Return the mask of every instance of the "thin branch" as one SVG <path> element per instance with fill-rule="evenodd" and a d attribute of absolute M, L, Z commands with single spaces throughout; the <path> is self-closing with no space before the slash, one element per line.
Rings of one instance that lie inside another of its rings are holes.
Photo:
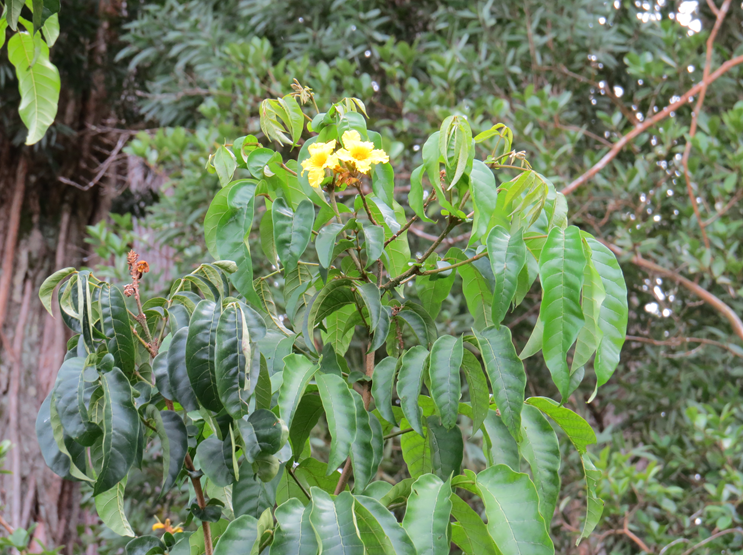
<path fill-rule="evenodd" d="M 350 455 L 345 462 L 343 470 L 335 488 L 334 493 L 335 495 L 339 495 L 345 488 L 352 474 L 352 463 Z"/>
<path fill-rule="evenodd" d="M 717 212 L 707 220 L 704 223 L 704 227 L 708 226 L 712 223 L 717 219 L 729 211 L 743 196 L 743 187 L 737 191 L 737 192 L 726 204 L 722 209 Z"/>
<path fill-rule="evenodd" d="M 488 255 L 487 251 L 484 251 L 466 260 L 453 264 L 449 266 L 437 268 L 421 272 L 419 272 L 419 275 L 428 275 L 446 271 L 468 264 Z"/>
<path fill-rule="evenodd" d="M 312 498 L 309 492 L 308 492 L 297 478 L 291 465 L 289 465 L 286 467 L 289 473 L 294 480 L 295 482 L 304 494 L 309 500 L 312 500 Z"/>
<path fill-rule="evenodd" d="M 626 338 L 628 341 L 632 341 L 660 346 L 664 346 L 679 347 L 686 343 L 698 343 L 704 345 L 712 345 L 728 351 L 735 356 L 743 359 L 743 355 L 734 350 L 724 343 L 717 341 L 703 338 L 685 337 L 675 338 L 667 340 L 657 340 L 649 338 L 627 335 Z"/>
<path fill-rule="evenodd" d="M 406 428 L 408 429 L 401 430 L 385 435 L 383 438 L 385 441 L 393 438 L 410 432 L 414 430 L 411 428 Z"/>
<path fill-rule="evenodd" d="M 666 269 L 651 261 L 644 258 L 639 255 L 635 255 L 630 258 L 630 262 L 634 264 L 654 272 L 665 277 L 676 281 L 704 301 L 710 305 L 727 319 L 736 335 L 743 341 L 743 322 L 735 311 L 729 306 L 716 296 L 697 284 L 679 274 L 678 271 Z M 602 240 L 604 244 L 618 256 L 625 256 L 627 253 L 617 246 Z"/>
<path fill-rule="evenodd" d="M 737 533 L 743 535 L 743 528 L 738 527 L 738 528 L 727 529 L 719 532 L 703 540 L 682 553 L 682 555 L 690 555 L 694 551 L 699 548 L 715 540 L 724 535 L 732 533 Z"/>
<path fill-rule="evenodd" d="M 634 139 L 649 128 L 666 118 L 674 111 L 684 106 L 690 98 L 712 83 L 724 74 L 743 62 L 743 54 L 726 62 L 704 80 L 694 86 L 681 96 L 679 100 L 667 106 L 662 110 L 629 132 L 616 142 L 610 151 L 605 155 L 590 169 L 572 182 L 561 191 L 564 194 L 570 194 L 587 182 L 603 169 Z"/>

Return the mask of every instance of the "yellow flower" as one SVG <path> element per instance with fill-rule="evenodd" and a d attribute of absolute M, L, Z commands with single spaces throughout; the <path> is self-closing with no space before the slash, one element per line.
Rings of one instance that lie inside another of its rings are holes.
<path fill-rule="evenodd" d="M 179 532 L 183 532 L 183 529 L 179 526 L 174 526 L 176 527 L 171 526 L 171 522 L 169 518 L 163 523 L 159 521 L 159 518 L 157 523 L 153 524 L 152 529 L 154 531 L 161 529 L 168 533 L 174 534 Z"/>
<path fill-rule="evenodd" d="M 372 164 L 385 163 L 389 161 L 389 157 L 383 150 L 375 149 L 372 142 L 362 141 L 358 131 L 353 130 L 344 132 L 342 138 L 342 142 L 345 148 L 338 150 L 336 154 L 339 159 L 345 162 L 353 163 L 358 171 L 369 175 Z"/>
<path fill-rule="evenodd" d="M 309 146 L 310 157 L 302 162 L 303 169 L 302 176 L 307 171 L 309 182 L 312 187 L 319 188 L 325 176 L 325 169 L 333 169 L 337 164 L 337 158 L 333 151 L 336 145 L 336 139 L 326 143 L 315 143 Z"/>

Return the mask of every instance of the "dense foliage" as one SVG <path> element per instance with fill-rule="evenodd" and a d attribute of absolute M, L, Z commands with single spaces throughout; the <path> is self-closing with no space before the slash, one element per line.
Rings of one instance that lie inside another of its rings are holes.
<path fill-rule="evenodd" d="M 43 284 L 41 298 L 47 308 L 60 281 L 59 308 L 76 335 L 37 421 L 37 435 L 47 464 L 62 477 L 91 482 L 99 515 L 117 534 L 134 535 L 122 509 L 129 469 L 141 465 L 150 437 L 159 437 L 163 453 L 162 493 L 189 478 L 196 497 L 188 516 L 203 522 L 198 533 L 168 531 L 163 539 L 144 535 L 127 544 L 128 554 L 195 551 L 215 552 L 340 553 L 448 553 L 452 541 L 465 553 L 555 553 L 549 531 L 559 498 L 561 451 L 548 417 L 564 431 L 579 454 L 585 477 L 586 518 L 579 540 L 588 537 L 600 520 L 604 503 L 596 496 L 601 476 L 586 450 L 597 438 L 586 421 L 563 404 L 584 380 L 586 364 L 595 356 L 596 389 L 608 381 L 617 366 L 627 324 L 627 290 L 616 257 L 603 243 L 568 223 L 567 200 L 512 147 L 512 131 L 501 123 L 474 137 L 466 117 L 450 115 L 422 147 L 423 164 L 411 174 L 410 217 L 394 198 L 394 171 L 378 133 L 367 130 L 364 103 L 349 97 L 310 117 L 303 112 L 301 104 L 317 106 L 311 90 L 295 83 L 294 94 L 261 102 L 261 128 L 265 137 L 295 148 L 306 130 L 311 132 L 293 161 L 246 135 L 218 148 L 209 161 L 223 186 L 212 201 L 204 221 L 204 238 L 216 263 L 205 263 L 175 282 L 167 296 L 141 300 L 139 286 L 150 266 L 131 251 L 127 260 L 132 281 L 122 291 L 85 271 L 61 270 Z M 503 321 L 523 300 L 538 276 L 544 292 L 536 325 L 520 356 Z M 435 322 L 457 274 L 461 276 L 472 332 L 456 336 L 440 332 Z M 525 396 L 527 381 L 523 361 L 541 351 L 562 401 Z M 279 269 L 256 278 L 249 241 L 257 201 L 266 205 L 259 223 L 263 255 Z M 425 252 L 412 258 L 406 232 L 416 220 L 435 222 L 443 229 Z M 388 446 L 399 441 L 408 476 L 400 480 L 377 480 Z M 483 436 L 484 467 L 477 473 L 463 467 L 464 433 Z M 309 437 L 321 417 L 331 438 L 329 452 L 313 449 Z M 436 252 L 450 232 L 468 230 L 467 248 Z M 475 495 L 484 506 L 487 526 L 464 500 Z M 354 335 L 361 338 L 360 357 L 346 357 Z M 281 273 L 284 289 L 277 292 L 268 280 Z M 232 180 L 239 167 L 252 178 Z M 124 297 L 134 297 L 136 309 L 128 311 Z M 283 299 L 280 313 L 273 296 Z"/>

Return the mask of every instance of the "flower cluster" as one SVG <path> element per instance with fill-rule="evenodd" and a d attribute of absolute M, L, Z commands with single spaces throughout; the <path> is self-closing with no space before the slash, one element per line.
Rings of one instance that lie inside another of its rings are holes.
<path fill-rule="evenodd" d="M 325 143 L 315 143 L 309 146 L 310 157 L 302 162 L 303 174 L 307 172 L 310 185 L 315 188 L 319 188 L 326 175 L 326 168 L 337 174 L 343 170 L 343 164 L 349 169 L 353 168 L 357 171 L 369 175 L 372 165 L 382 163 L 387 163 L 389 158 L 385 151 L 380 149 L 374 149 L 373 143 L 368 141 L 362 141 L 359 133 L 354 130 L 344 132 L 341 140 L 343 147 L 334 152 L 336 145 L 336 139 Z"/>

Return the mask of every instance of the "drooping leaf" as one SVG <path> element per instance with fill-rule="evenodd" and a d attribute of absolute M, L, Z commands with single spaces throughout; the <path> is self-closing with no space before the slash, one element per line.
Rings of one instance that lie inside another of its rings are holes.
<path fill-rule="evenodd" d="M 83 446 L 91 446 L 101 434 L 101 430 L 98 425 L 88 419 L 87 407 L 93 390 L 96 386 L 97 374 L 94 368 L 88 366 L 86 371 L 86 360 L 81 357 L 74 357 L 64 361 L 58 372 L 52 395 L 52 402 L 54 403 L 65 433 Z M 92 372 L 93 378 L 86 379 L 86 374 Z"/>
<path fill-rule="evenodd" d="M 487 528 L 497 547 L 503 555 L 554 555 L 555 551 L 544 521 L 539 512 L 539 498 L 536 488 L 527 475 L 516 472 L 504 465 L 495 465 L 478 474 L 476 481 L 484 503 L 488 523 Z"/>
<path fill-rule="evenodd" d="M 493 301 L 492 287 L 486 278 L 478 268 L 472 263 L 457 267 L 457 271 L 462 278 L 462 286 L 468 310 L 474 319 L 474 328 L 480 330 L 492 325 L 492 312 L 491 308 Z M 467 260 L 469 257 L 462 250 L 453 248 L 447 253 L 447 257 L 452 253 L 453 263 L 458 263 Z M 489 265 L 487 265 L 488 271 L 490 271 Z"/>
<path fill-rule="evenodd" d="M 215 333 L 214 364 L 214 372 L 218 397 L 225 409 L 233 418 L 238 419 L 248 412 L 248 398 L 251 392 L 244 388 L 245 374 L 250 372 L 250 366 L 253 358 L 250 333 L 245 316 L 238 303 L 229 303 L 219 317 Z"/>
<path fill-rule="evenodd" d="M 293 419 L 289 437 L 291 443 L 294 460 L 298 461 L 307 440 L 310 436 L 311 431 L 317 423 L 320 417 L 324 412 L 322 401 L 318 394 L 304 394 L 296 409 L 296 418 Z"/>
<path fill-rule="evenodd" d="M 55 440 L 52 426 L 50 410 L 51 400 L 51 392 L 45 399 L 40 408 L 37 417 L 35 428 L 37 440 L 43 457 L 46 464 L 54 473 L 62 477 L 68 477 L 70 470 L 70 457 L 59 449 Z"/>
<path fill-rule="evenodd" d="M 427 420 L 427 435 L 431 450 L 432 472 L 443 479 L 447 478 L 451 475 L 459 475 L 463 459 L 464 445 L 461 429 L 457 426 L 448 429 L 439 423 L 439 419 L 435 416 L 430 416 Z"/>
<path fill-rule="evenodd" d="M 418 398 L 421 392 L 423 377 L 427 364 L 429 354 L 426 348 L 420 345 L 416 345 L 404 353 L 397 382 L 397 392 L 403 413 L 411 426 L 419 435 L 424 436 L 421 422 L 421 410 L 418 404 Z"/>
<path fill-rule="evenodd" d="M 257 519 L 268 507 L 273 507 L 276 501 L 276 491 L 283 475 L 283 468 L 274 479 L 268 482 L 264 482 L 257 477 L 246 464 L 245 468 L 240 467 L 239 479 L 232 485 L 232 506 L 236 517 L 243 515 L 249 515 Z"/>
<path fill-rule="evenodd" d="M 313 487 L 310 491 L 312 498 L 310 517 L 310 522 L 315 532 L 315 536 L 320 547 L 320 553 L 331 555 L 364 555 L 364 546 L 357 534 L 354 516 L 354 497 L 348 492 L 344 492 L 334 498 L 320 488 Z"/>
<path fill-rule="evenodd" d="M 135 362 L 135 348 L 131 325 L 123 294 L 119 288 L 108 284 L 101 285 L 99 298 L 103 333 L 109 338 L 107 344 L 109 353 L 113 355 L 116 367 L 120 368 L 126 376 L 131 376 L 134 370 Z"/>
<path fill-rule="evenodd" d="M 322 322 L 323 319 L 346 305 L 355 303 L 355 296 L 351 289 L 353 281 L 349 279 L 330 280 L 315 296 L 311 301 L 306 311 L 303 332 L 305 342 L 314 352 L 315 348 L 313 337 L 313 331 L 317 323 Z"/>
<path fill-rule="evenodd" d="M 237 164 L 235 156 L 226 146 L 220 146 L 212 158 L 212 164 L 219 178 L 222 188 L 230 182 L 237 167 Z"/>
<path fill-rule="evenodd" d="M 272 207 L 272 217 L 275 243 L 278 256 L 286 271 L 290 271 L 294 269 L 309 243 L 315 215 L 313 203 L 306 199 L 300 203 L 295 213 L 287 205 L 283 198 L 277 198 Z"/>
<path fill-rule="evenodd" d="M 226 487 L 234 483 L 236 479 L 233 463 L 233 446 L 230 437 L 220 440 L 215 434 L 208 437 L 198 445 L 196 454 L 202 470 L 207 477 L 218 486 L 222 487 Z"/>
<path fill-rule="evenodd" d="M 456 426 L 459 402 L 461 395 L 461 386 L 460 369 L 463 357 L 463 339 L 446 335 L 440 337 L 434 344 L 431 350 L 429 361 L 429 374 L 431 382 L 431 395 L 436 406 L 443 426 L 449 429 Z"/>
<path fill-rule="evenodd" d="M 492 538 L 491 538 L 486 526 L 479 514 L 472 509 L 469 505 L 456 494 L 451 494 L 452 508 L 452 516 L 457 520 L 458 526 L 456 524 L 452 526 L 452 541 L 456 544 L 468 555 L 499 555 L 498 551 Z"/>
<path fill-rule="evenodd" d="M 121 536 L 135 536 L 126 516 L 124 504 L 124 495 L 127 479 L 125 476 L 114 488 L 102 493 L 95 497 L 95 505 L 97 514 L 101 519 L 112 531 Z"/>
<path fill-rule="evenodd" d="M 412 487 L 402 525 L 412 540 L 419 555 L 448 555 L 450 550 L 448 532 L 449 521 L 452 507 L 451 496 L 451 484 L 449 480 L 445 482 L 433 474 L 425 474 L 417 479 Z"/>
<path fill-rule="evenodd" d="M 493 410 L 489 410 L 484 423 L 483 430 L 486 441 L 487 450 L 485 454 L 490 466 L 501 464 L 505 464 L 515 471 L 520 471 L 520 461 L 518 445 L 508 429 L 503 422 L 501 417 Z"/>
<path fill-rule="evenodd" d="M 502 226 L 495 226 L 490 232 L 486 240 L 490 262 L 495 279 L 495 286 L 493 294 L 492 315 L 493 324 L 498 325 L 502 322 L 515 296 L 518 284 L 518 277 L 526 261 L 526 246 L 521 232 L 511 236 Z"/>
<path fill-rule="evenodd" d="M 422 436 L 415 433 L 407 433 L 400 436 L 401 451 L 409 473 L 411 477 L 417 478 L 425 474 L 433 472 L 433 458 L 431 450 L 431 444 L 428 438 L 429 432 L 428 428 L 424 427 Z M 404 429 L 410 424 L 404 418 L 399 425 Z"/>
<path fill-rule="evenodd" d="M 274 540 L 270 547 L 270 553 L 274 555 L 315 555 L 318 551 L 318 543 L 313 529 L 309 519 L 312 505 L 305 507 L 299 499 L 294 498 L 288 500 L 276 508 L 275 516 L 279 524 Z"/>
<path fill-rule="evenodd" d="M 190 321 L 186 346 L 186 367 L 193 390 L 200 403 L 206 408 L 215 412 L 222 410 L 223 406 L 219 398 L 215 364 L 216 340 L 218 323 L 221 315 L 221 311 L 215 302 L 203 299 L 195 308 Z"/>
<path fill-rule="evenodd" d="M 344 229 L 344 225 L 339 223 L 332 223 L 323 227 L 320 231 L 315 240 L 315 246 L 318 256 L 318 260 L 323 268 L 329 268 L 333 258 L 333 254 L 337 236 Z"/>
<path fill-rule="evenodd" d="M 585 475 L 587 488 L 586 492 L 587 504 L 587 512 L 580 538 L 576 542 L 577 546 L 582 539 L 589 537 L 591 533 L 599 523 L 603 512 L 604 502 L 597 496 L 597 492 L 602 476 L 601 471 L 598 471 L 586 452 L 581 457 Z"/>
<path fill-rule="evenodd" d="M 582 456 L 587 452 L 587 446 L 596 443 L 597 439 L 595 433 L 589 424 L 582 417 L 551 399 L 543 397 L 533 397 L 526 400 L 526 403 L 539 409 L 553 419 L 563 430 Z"/>
<path fill-rule="evenodd" d="M 470 191 L 473 197 L 474 215 L 470 244 L 474 244 L 478 240 L 487 234 L 489 222 L 496 208 L 497 189 L 494 176 L 491 170 L 482 162 L 474 159 L 470 176 Z"/>
<path fill-rule="evenodd" d="M 522 415 L 522 437 L 519 443 L 519 451 L 530 466 L 535 486 L 539 495 L 539 511 L 549 529 L 558 500 L 560 487 L 560 453 L 558 440 L 550 424 L 540 412 L 531 406 L 525 406 Z"/>
<path fill-rule="evenodd" d="M 53 316 L 51 305 L 54 290 L 61 282 L 71 274 L 75 273 L 76 269 L 72 267 L 68 267 L 57 271 L 44 280 L 39 290 L 39 297 L 43 305 L 49 314 Z M 0 31 L 4 38 L 4 29 Z M 0 41 L 0 48 L 2 45 L 0 39 Z"/>
<path fill-rule="evenodd" d="M 351 447 L 357 432 L 356 407 L 353 397 L 346 383 L 342 378 L 332 374 L 317 374 L 315 378 L 325 411 L 331 438 L 331 445 L 328 463 L 328 468 L 331 472 L 343 464 L 351 451 Z"/>
<path fill-rule="evenodd" d="M 392 408 L 392 394 L 394 385 L 394 381 L 398 360 L 392 357 L 387 357 L 380 362 L 375 366 L 372 382 L 372 394 L 377 408 L 382 417 L 393 425 L 397 422 Z"/>
<path fill-rule="evenodd" d="M 363 492 L 369 483 L 377 475 L 377 468 L 375 464 L 375 450 L 380 451 L 384 448 L 381 437 L 375 437 L 372 430 L 370 420 L 370 414 L 366 409 L 360 395 L 355 390 L 349 389 L 354 401 L 356 418 L 356 433 L 351 447 L 350 454 L 353 467 L 354 487 L 354 492 L 359 493 Z"/>
<path fill-rule="evenodd" d="M 104 405 L 103 432 L 103 459 L 101 469 L 94 487 L 94 496 L 113 488 L 126 476 L 135 459 L 139 434 L 140 424 L 137 412 L 132 400 L 132 391 L 128 381 L 122 372 L 115 368 L 109 372 L 101 374 L 100 378 L 103 391 Z"/>
<path fill-rule="evenodd" d="M 585 324 L 578 334 L 575 351 L 571 365 L 571 374 L 574 374 L 577 370 L 588 362 L 600 344 L 604 334 L 599 327 L 600 310 L 606 295 L 602 281 L 590 257 L 584 269 L 584 279 L 582 299 L 582 307 Z"/>
<path fill-rule="evenodd" d="M 310 380 L 317 370 L 318 366 L 311 363 L 306 357 L 300 355 L 292 354 L 284 357 L 284 363 L 283 380 L 279 389 L 278 404 L 280 417 L 291 430 L 294 416 L 305 389 Z"/>
<path fill-rule="evenodd" d="M 462 368 L 465 378 L 467 381 L 472 409 L 473 431 L 479 430 L 488 413 L 490 400 L 487 379 L 480 363 L 475 355 L 467 349 L 463 350 Z"/>
<path fill-rule="evenodd" d="M 563 398 L 563 402 L 567 400 L 570 384 L 570 373 L 566 359 L 568 351 L 575 341 L 584 323 L 580 300 L 580 293 L 583 283 L 584 268 L 586 263 L 579 230 L 576 226 L 570 226 L 564 231 L 556 227 L 551 230 L 540 256 L 540 278 L 542 283 L 543 293 L 539 317 L 544 322 L 543 343 L 542 347 L 545 360 L 554 381 Z"/>
<path fill-rule="evenodd" d="M 366 256 L 366 261 L 365 266 L 367 267 L 380 258 L 384 250 L 385 235 L 384 230 L 381 226 L 371 224 L 364 226 L 363 230 L 365 241 L 364 245 Z"/>
<path fill-rule="evenodd" d="M 518 440 L 520 436 L 521 420 L 521 414 L 526 384 L 526 378 L 523 363 L 517 356 L 511 337 L 510 330 L 504 326 L 497 327 L 493 326 L 479 332 L 475 332 L 483 360 L 492 388 L 495 401 L 500 411 L 502 419 L 514 438 Z"/>
<path fill-rule="evenodd" d="M 378 501 L 374 498 L 358 494 L 355 498 L 354 509 L 359 531 L 359 535 L 368 555 L 416 555 L 417 551 L 412 541 L 405 530 L 400 525 L 392 514 Z"/>
<path fill-rule="evenodd" d="M 247 515 L 243 515 L 230 522 L 226 529 L 214 547 L 213 555 L 232 555 L 235 553 L 249 553 L 259 538 L 257 526 L 258 521 L 253 516 Z"/>
<path fill-rule="evenodd" d="M 156 407 L 148 404 L 147 411 L 148 419 L 154 420 L 154 425 L 161 443 L 163 458 L 163 478 L 161 492 L 161 498 L 173 486 L 183 466 L 188 449 L 188 436 L 184 420 L 174 411 L 158 411 Z"/>
<path fill-rule="evenodd" d="M 174 334 L 168 350 L 167 361 L 168 376 L 174 400 L 178 402 L 188 411 L 198 410 L 199 404 L 188 376 L 186 361 L 186 354 L 189 331 L 188 326 L 180 329 Z"/>

